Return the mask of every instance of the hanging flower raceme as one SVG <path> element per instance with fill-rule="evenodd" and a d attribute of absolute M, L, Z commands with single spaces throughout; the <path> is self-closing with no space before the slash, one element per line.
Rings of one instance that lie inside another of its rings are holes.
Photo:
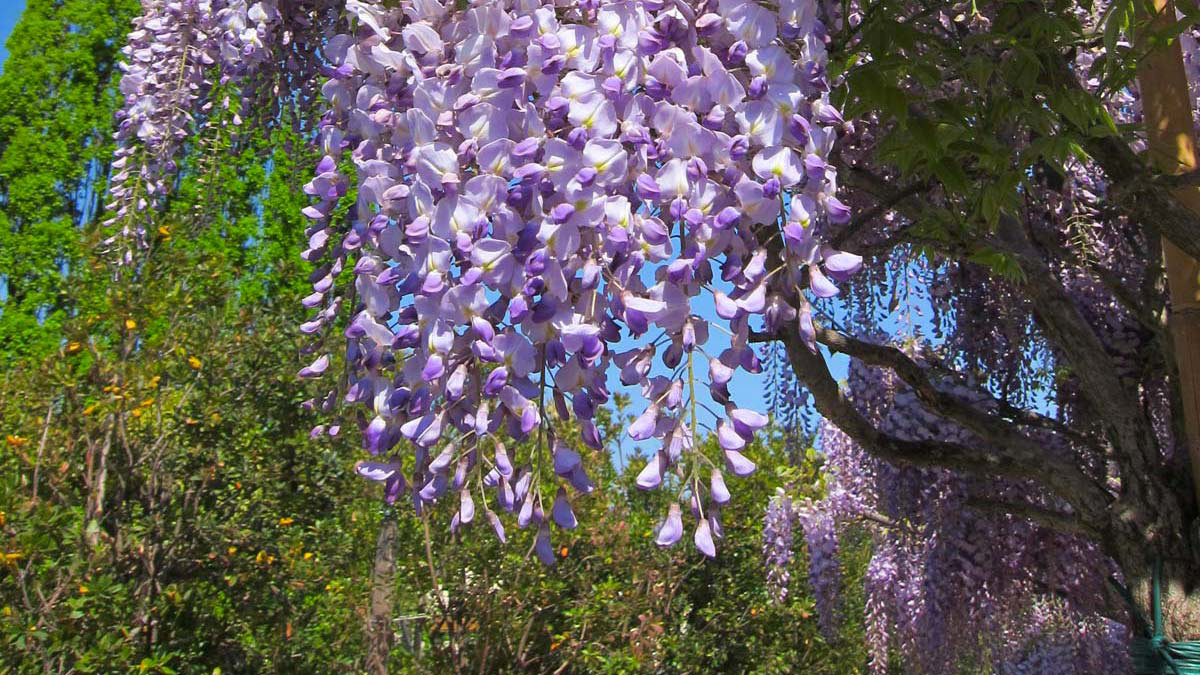
<path fill-rule="evenodd" d="M 535 527 L 542 560 L 553 562 L 549 525 L 575 527 L 570 495 L 593 489 L 577 448 L 546 424 L 549 413 L 577 422 L 583 444 L 601 449 L 594 412 L 611 398 L 605 374 L 616 368 L 624 385 L 640 385 L 644 406 L 627 433 L 656 448 L 637 485 L 647 489 L 667 483 L 691 504 L 690 526 L 675 504 L 658 534 L 658 543 L 671 546 L 689 529 L 700 552 L 715 556 L 720 506 L 730 498 L 723 474 L 748 475 L 755 465 L 742 451 L 768 418 L 733 404 L 727 386 L 736 370 L 762 371 L 749 337 L 751 322 L 795 321 L 806 288 L 821 296 L 838 292 L 833 282 L 854 272 L 856 258 L 821 245 L 822 228 L 849 216 L 836 195 L 836 170 L 826 162 L 841 118 L 828 102 L 823 33 L 813 1 L 784 2 L 776 9 L 745 0 L 552 3 L 474 2 L 463 10 L 431 0 L 389 4 L 346 0 L 352 32 L 329 39 L 325 55 L 331 64 L 320 136 L 326 155 L 306 189 L 315 201 L 304 212 L 313 221 L 304 257 L 315 264 L 307 306 L 316 312 L 301 330 L 317 336 L 329 330 L 343 305 L 352 304 L 346 344 L 347 402 L 361 407 L 364 447 L 387 463 L 412 452 L 409 486 L 407 492 L 418 510 L 443 497 L 461 505 L 451 527 L 470 523 L 478 503 L 501 539 L 505 532 L 493 509 L 515 512 L 519 527 Z M 501 439 L 538 438 L 532 457 L 509 457 Z M 716 462 L 703 456 L 695 437 L 714 430 L 722 453 Z M 730 336 L 730 347 L 706 352 L 712 319 Z M 702 293 L 714 296 L 718 317 L 700 317 L 692 305 Z M 375 462 L 359 467 L 366 476 L 406 485 Z M 357 198 L 344 222 L 333 217 L 353 182 Z M 326 351 L 301 373 L 319 377 L 329 363 Z M 719 410 L 698 400 L 706 385 Z"/>
<path fill-rule="evenodd" d="M 252 4 L 242 0 L 142 0 L 143 11 L 123 48 L 119 90 L 125 102 L 117 114 L 116 146 L 105 227 L 115 228 L 103 245 L 117 254 L 120 264 L 127 265 L 134 262 L 134 250 L 146 247 L 146 212 L 159 207 L 173 185 L 178 168 L 176 159 L 186 140 L 194 133 L 196 115 L 207 115 L 215 104 L 209 97 L 215 84 L 240 80 L 253 74 L 270 58 L 272 44 L 285 37 L 278 30 L 283 20 L 275 0 L 261 0 Z M 233 122 L 240 122 L 235 109 Z"/>

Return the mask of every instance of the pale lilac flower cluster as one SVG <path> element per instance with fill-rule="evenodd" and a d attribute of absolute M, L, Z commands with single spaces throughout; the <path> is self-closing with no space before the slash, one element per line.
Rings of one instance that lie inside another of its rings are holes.
<path fill-rule="evenodd" d="M 872 672 L 885 672 L 889 652 L 899 654 L 919 672 L 947 672 L 979 652 L 981 636 L 988 636 L 996 665 L 1028 652 L 1033 643 L 1069 640 L 1075 653 L 1112 653 L 1124 635 L 1120 630 L 1095 630 L 1097 605 L 1115 568 L 1091 542 L 1012 517 L 998 517 L 971 507 L 972 498 L 1024 500 L 1061 510 L 1029 484 L 962 477 L 946 471 L 893 466 L 875 459 L 832 425 L 822 422 L 819 442 L 829 469 L 827 497 L 811 506 L 812 515 L 804 522 L 810 550 L 810 580 L 830 617 L 836 606 L 837 568 L 828 564 L 826 532 L 854 521 L 874 531 L 874 555 L 866 573 L 867 633 L 871 644 Z M 850 368 L 850 390 L 858 407 L 888 433 L 904 439 L 981 443 L 969 433 L 924 409 L 913 392 L 889 374 L 854 361 Z M 966 383 L 940 382 L 939 386 L 986 409 L 989 397 Z M 1026 632 L 1029 610 L 1035 604 L 1048 614 L 1045 631 Z M 1118 653 L 1113 660 L 1090 663 L 1088 672 L 1120 672 L 1126 662 Z M 1059 439 L 1047 437 L 1047 451 L 1067 455 L 1072 450 L 1055 446 Z"/>
<path fill-rule="evenodd" d="M 1064 612 L 1061 600 L 1053 598 L 1037 598 L 1026 613 L 1022 622 L 1009 628 L 1002 638 L 996 660 L 995 672 L 999 675 L 1039 675 L 1043 673 L 1074 675 L 1109 672 L 1127 661 L 1126 647 L 1128 639 L 1127 630 L 1119 624 L 1094 617 L 1067 624 L 1062 623 Z"/>
<path fill-rule="evenodd" d="M 217 20 L 221 30 L 221 38 L 219 44 L 223 72 L 226 78 L 250 72 L 259 67 L 270 58 L 272 45 L 277 41 L 287 41 L 289 36 L 277 34 L 283 18 L 278 7 L 278 0 L 259 0 L 255 2 L 244 0 L 224 0 L 224 6 L 217 11 Z"/>
<path fill-rule="evenodd" d="M 819 624 L 824 634 L 831 638 L 835 635 L 840 616 L 840 590 L 842 579 L 838 553 L 839 545 L 836 519 L 831 511 L 818 508 L 802 508 L 799 513 L 799 521 L 802 527 L 808 554 L 809 582 L 815 597 Z"/>
<path fill-rule="evenodd" d="M 767 568 L 767 584 L 768 594 L 774 602 L 781 603 L 787 598 L 790 575 L 789 565 L 792 559 L 793 535 L 793 526 L 796 516 L 792 500 L 784 493 L 770 499 L 766 511 L 763 528 L 763 554 Z"/>
<path fill-rule="evenodd" d="M 394 6 L 363 0 L 346 0 L 354 31 L 331 38 L 324 53 L 332 66 L 320 139 L 327 154 L 306 190 L 318 200 L 304 212 L 313 220 L 304 257 L 316 264 L 305 332 L 322 336 L 346 303 L 354 316 L 346 329 L 346 401 L 364 407 L 364 446 L 385 465 L 393 496 L 406 489 L 417 508 L 454 493 L 456 524 L 469 522 L 487 486 L 501 509 L 518 513 L 518 525 L 539 528 L 539 550 L 550 551 L 544 494 L 556 494 L 549 518 L 564 529 L 575 526 L 565 485 L 584 493 L 592 488 L 576 448 L 546 425 L 547 411 L 578 423 L 583 443 L 600 449 L 594 411 L 610 399 L 605 373 L 615 367 L 624 385 L 640 385 L 645 405 L 627 431 L 633 439 L 660 446 L 636 480 L 644 490 L 668 483 L 690 502 L 695 546 L 710 557 L 720 536 L 719 507 L 729 499 L 723 471 L 745 476 L 756 467 L 742 451 L 768 418 L 731 402 L 727 386 L 736 370 L 762 371 L 749 337 L 752 319 L 771 326 L 803 317 L 804 290 L 825 298 L 857 270 L 859 259 L 822 244 L 823 228 L 849 219 L 828 160 L 842 118 L 828 100 L 823 33 L 813 0 L 788 0 L 773 8 L 746 0 L 692 2 L 472 3 L 462 9 L 424 0 Z M 731 346 L 715 354 L 705 350 L 712 324 L 692 310 L 692 299 L 710 293 Z M 686 529 L 677 503 L 658 530 L 657 542 L 671 546 Z M 532 457 L 499 457 L 503 438 L 539 438 Z M 694 439 L 704 427 L 717 434 L 722 455 L 719 465 L 701 454 Z M 318 377 L 331 366 L 332 354 L 323 350 L 300 375 Z M 353 182 L 358 197 L 344 221 L 333 215 Z M 723 410 L 711 410 L 697 398 L 704 385 Z M 543 454 L 559 485 L 544 489 Z M 614 354 L 611 346 L 626 337 L 639 346 Z M 650 373 L 659 360 L 668 374 Z"/>
<path fill-rule="evenodd" d="M 103 245 L 117 252 L 121 264 L 132 264 L 135 250 L 146 246 L 146 212 L 159 207 L 173 186 L 178 169 L 177 157 L 185 141 L 193 134 L 196 115 L 209 113 L 214 103 L 207 98 L 219 72 L 222 84 L 251 73 L 269 57 L 274 31 L 282 19 L 275 0 L 262 0 L 249 5 L 245 0 L 142 0 L 143 13 L 137 18 L 122 50 L 120 92 L 125 102 L 117 114 L 116 146 L 105 226 L 115 228 Z M 233 121 L 240 122 L 235 110 Z"/>
<path fill-rule="evenodd" d="M 143 0 L 143 14 L 136 19 L 123 49 L 122 76 L 118 88 L 126 103 L 117 114 L 118 128 L 114 135 L 118 145 L 112 166 L 110 193 L 112 201 L 105 206 L 111 216 L 103 224 L 117 229 L 104 243 L 106 247 L 119 248 L 119 256 L 124 264 L 132 263 L 134 249 L 145 245 L 145 220 L 138 214 L 159 205 L 169 190 L 177 169 L 175 157 L 188 133 L 195 104 L 209 85 L 209 70 L 219 56 L 219 45 L 215 38 L 219 31 L 212 0 Z"/>

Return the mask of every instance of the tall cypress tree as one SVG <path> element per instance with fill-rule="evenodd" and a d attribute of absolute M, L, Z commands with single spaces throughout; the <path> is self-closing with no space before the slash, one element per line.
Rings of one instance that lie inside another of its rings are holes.
<path fill-rule="evenodd" d="M 119 49 L 138 6 L 137 0 L 30 0 L 7 44 L 9 55 L 0 84 L 0 192 L 0 362 L 43 354 L 58 345 L 63 320 L 70 314 L 71 302 L 64 273 L 81 263 L 81 231 L 96 219 L 105 189 L 114 109 L 119 102 L 113 85 L 118 77 Z"/>

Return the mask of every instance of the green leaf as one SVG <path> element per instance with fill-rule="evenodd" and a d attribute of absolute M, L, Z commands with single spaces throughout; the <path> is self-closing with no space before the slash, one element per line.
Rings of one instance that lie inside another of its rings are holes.
<path fill-rule="evenodd" d="M 1127 32 L 1130 24 L 1130 20 L 1133 14 L 1133 0 L 1115 0 L 1112 4 L 1104 21 L 1104 45 L 1107 53 L 1114 56 L 1117 52 L 1117 45 L 1122 34 Z"/>

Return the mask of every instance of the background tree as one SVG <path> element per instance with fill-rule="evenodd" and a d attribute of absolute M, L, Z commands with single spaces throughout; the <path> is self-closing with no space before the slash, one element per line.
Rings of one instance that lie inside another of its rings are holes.
<path fill-rule="evenodd" d="M 17 357 L 45 355 L 59 346 L 62 326 L 72 309 L 65 277 L 85 260 L 80 230 L 97 219 L 106 183 L 107 168 L 113 149 L 109 129 L 119 101 L 112 86 L 117 52 L 138 5 L 132 0 L 92 2 L 70 0 L 66 2 L 31 2 L 7 43 L 9 54 L 4 73 L 0 75 L 0 94 L 6 102 L 0 117 L 0 288 L 4 289 L 0 322 L 0 359 L 8 368 Z"/>

